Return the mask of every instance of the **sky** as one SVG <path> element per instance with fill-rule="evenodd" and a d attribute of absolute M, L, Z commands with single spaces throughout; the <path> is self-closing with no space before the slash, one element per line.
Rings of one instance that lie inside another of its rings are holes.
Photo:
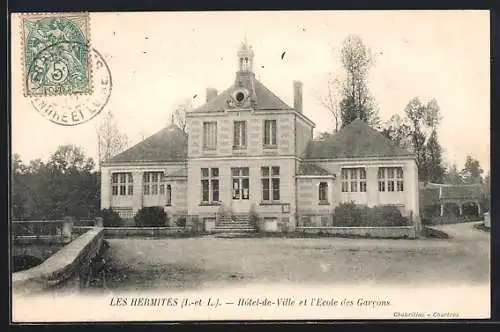
<path fill-rule="evenodd" d="M 406 104 L 415 96 L 425 103 L 435 97 L 440 107 L 442 119 L 438 132 L 445 163 L 457 163 L 461 169 L 468 153 L 479 160 L 483 169 L 490 170 L 490 88 L 489 11 L 324 11 L 292 12 L 277 11 L 271 12 L 161 12 L 90 13 L 90 43 L 104 58 L 110 69 L 113 84 L 110 99 L 102 112 L 89 122 L 71 127 L 57 125 L 44 118 L 23 95 L 19 16 L 14 16 L 12 22 L 12 141 L 12 152 L 20 154 L 24 162 L 38 158 L 45 160 L 62 144 L 74 144 L 81 147 L 87 156 L 97 158 L 96 127 L 108 110 L 112 111 L 122 132 L 128 135 L 131 146 L 168 125 L 175 105 L 187 98 L 192 98 L 195 107 L 204 103 L 206 88 L 212 87 L 222 91 L 232 84 L 237 66 L 236 51 L 245 37 L 255 50 L 254 71 L 259 80 L 289 105 L 293 105 L 293 80 L 303 81 L 303 113 L 316 123 L 315 133 L 333 130 L 333 118 L 318 102 L 317 98 L 325 92 L 327 75 L 341 71 L 339 52 L 342 41 L 350 34 L 358 35 L 376 56 L 376 64 L 369 73 L 369 88 L 379 107 L 381 120 L 385 121 L 395 114 L 403 115 Z"/>

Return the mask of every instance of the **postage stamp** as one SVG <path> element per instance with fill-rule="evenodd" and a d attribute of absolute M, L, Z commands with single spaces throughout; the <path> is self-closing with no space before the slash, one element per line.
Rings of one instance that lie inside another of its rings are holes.
<path fill-rule="evenodd" d="M 46 119 L 56 124 L 64 126 L 73 126 L 81 124 L 91 120 L 99 114 L 108 102 L 111 94 L 112 86 L 112 79 L 110 69 L 103 56 L 96 50 L 92 48 L 89 51 L 89 61 L 93 68 L 92 81 L 93 93 L 66 95 L 40 95 L 30 96 L 30 100 L 33 107 Z"/>
<path fill-rule="evenodd" d="M 54 95 L 65 95 L 84 94 L 92 92 L 92 69 L 89 52 L 89 42 L 90 38 L 89 17 L 88 13 L 38 13 L 22 15 L 22 30 L 24 89 L 25 96 Z"/>

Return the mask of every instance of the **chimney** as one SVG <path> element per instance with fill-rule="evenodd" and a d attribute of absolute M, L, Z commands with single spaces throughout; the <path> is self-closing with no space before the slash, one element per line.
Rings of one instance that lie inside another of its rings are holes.
<path fill-rule="evenodd" d="M 213 99 L 217 96 L 218 92 L 216 89 L 212 88 L 207 88 L 206 91 L 206 101 L 207 103 Z"/>
<path fill-rule="evenodd" d="M 302 113 L 302 82 L 298 81 L 294 81 L 293 83 L 294 91 L 294 108 L 296 112 Z"/>

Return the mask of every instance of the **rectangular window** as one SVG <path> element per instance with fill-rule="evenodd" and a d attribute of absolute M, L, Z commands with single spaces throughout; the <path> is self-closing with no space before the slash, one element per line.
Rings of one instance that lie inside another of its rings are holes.
<path fill-rule="evenodd" d="M 379 182 L 379 191 L 382 192 L 386 191 L 390 192 L 399 191 L 404 191 L 403 170 L 401 167 L 381 167 L 378 172 Z"/>
<path fill-rule="evenodd" d="M 144 172 L 143 175 L 143 195 L 153 195 L 164 194 L 164 186 L 166 178 L 163 172 Z M 163 191 L 161 190 L 163 186 Z"/>
<path fill-rule="evenodd" d="M 277 121 L 275 120 L 264 120 L 264 145 L 267 146 L 276 146 L 277 144 Z"/>
<path fill-rule="evenodd" d="M 350 180 L 351 188 L 351 192 L 357 192 L 358 190 L 358 180 L 357 182 L 358 176 L 358 169 L 353 168 L 352 170 L 351 168 L 350 176 L 351 182 Z"/>
<path fill-rule="evenodd" d="M 261 172 L 262 194 L 262 201 L 280 201 L 280 171 L 279 167 L 265 167 L 261 167 Z"/>
<path fill-rule="evenodd" d="M 401 191 L 400 192 L 404 191 L 403 170 L 401 167 L 399 167 L 396 169 L 397 185 L 397 191 Z"/>
<path fill-rule="evenodd" d="M 348 169 L 343 168 L 341 171 L 341 180 L 342 192 L 348 192 L 349 190 L 349 182 Z"/>
<path fill-rule="evenodd" d="M 204 122 L 203 125 L 203 144 L 204 150 L 215 150 L 217 146 L 217 122 Z"/>
<path fill-rule="evenodd" d="M 366 180 L 366 172 L 365 168 L 360 168 L 359 171 L 359 178 L 360 192 L 366 192 L 367 185 Z"/>
<path fill-rule="evenodd" d="M 342 192 L 366 192 L 367 185 L 366 182 L 366 172 L 365 168 L 341 168 L 341 188 Z"/>
<path fill-rule="evenodd" d="M 379 192 L 385 192 L 385 169 L 383 168 L 379 168 L 378 172 L 378 176 Z"/>
<path fill-rule="evenodd" d="M 112 195 L 115 196 L 121 195 L 119 196 L 133 195 L 133 178 L 132 173 L 113 173 L 112 176 Z"/>
<path fill-rule="evenodd" d="M 249 168 L 245 167 L 241 168 L 231 168 L 232 176 L 232 194 L 233 200 L 241 200 L 239 199 L 248 200 L 249 198 Z"/>
<path fill-rule="evenodd" d="M 201 196 L 201 201 L 204 203 L 219 202 L 219 168 L 201 168 L 201 185 L 202 189 Z"/>
<path fill-rule="evenodd" d="M 246 121 L 234 121 L 234 134 L 233 145 L 233 149 L 241 149 L 246 147 Z"/>
<path fill-rule="evenodd" d="M 325 182 L 320 182 L 319 185 L 319 199 L 320 203 L 324 203 L 328 202 L 328 184 Z"/>

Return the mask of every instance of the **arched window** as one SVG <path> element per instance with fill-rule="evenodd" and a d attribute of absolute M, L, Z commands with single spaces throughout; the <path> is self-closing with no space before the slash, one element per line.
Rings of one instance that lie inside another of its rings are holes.
<path fill-rule="evenodd" d="M 169 183 L 166 187 L 166 205 L 171 205 L 171 199 L 172 193 L 171 186 Z"/>

